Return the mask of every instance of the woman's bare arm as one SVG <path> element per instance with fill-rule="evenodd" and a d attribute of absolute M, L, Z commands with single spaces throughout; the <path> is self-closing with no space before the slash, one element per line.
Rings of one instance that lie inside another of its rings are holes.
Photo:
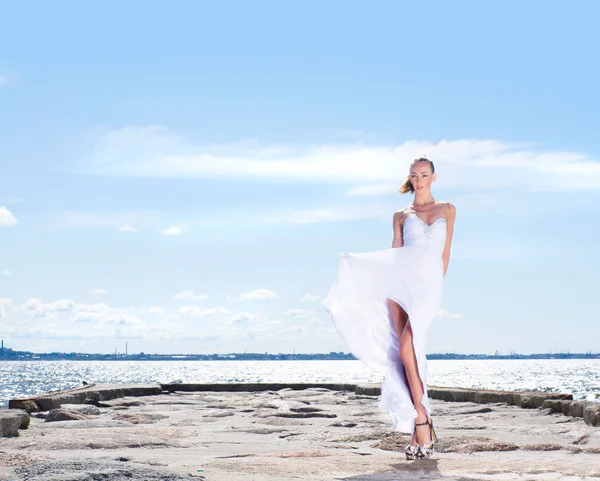
<path fill-rule="evenodd" d="M 393 218 L 393 235 L 392 248 L 403 247 L 403 238 L 402 233 L 404 217 L 404 212 L 395 212 Z"/>
<path fill-rule="evenodd" d="M 444 251 L 442 256 L 443 262 L 443 273 L 445 277 L 447 271 L 450 257 L 451 248 L 452 240 L 454 229 L 456 210 L 455 206 L 450 203 L 448 203 L 446 211 L 446 216 L 447 232 L 445 246 Z"/>

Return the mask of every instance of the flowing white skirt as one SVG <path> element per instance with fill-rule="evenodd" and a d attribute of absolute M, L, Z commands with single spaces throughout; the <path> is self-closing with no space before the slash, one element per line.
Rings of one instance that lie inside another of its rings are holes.
<path fill-rule="evenodd" d="M 379 406 L 390 413 L 394 430 L 412 434 L 417 415 L 399 353 L 399 342 L 387 304 L 387 298 L 397 302 L 408 315 L 413 334 L 413 343 L 418 369 L 424 392 L 421 402 L 429 416 L 431 412 L 427 394 L 427 364 L 425 349 L 430 326 L 441 305 L 443 281 L 443 267 L 440 249 L 429 242 L 360 254 L 340 254 L 338 278 L 322 305 L 330 315 L 348 350 L 370 367 L 382 370 L 385 374 Z"/>

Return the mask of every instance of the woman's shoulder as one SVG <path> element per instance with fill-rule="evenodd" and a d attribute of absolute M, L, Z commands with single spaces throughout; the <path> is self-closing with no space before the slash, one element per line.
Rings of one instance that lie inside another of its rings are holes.
<path fill-rule="evenodd" d="M 440 209 L 449 214 L 454 214 L 456 211 L 456 207 L 450 202 L 437 201 L 437 205 L 438 204 Z"/>
<path fill-rule="evenodd" d="M 408 213 L 409 207 L 405 207 L 398 210 L 394 213 L 393 217 L 394 221 L 398 221 L 402 222 L 404 220 Z"/>
<path fill-rule="evenodd" d="M 394 219 L 400 219 L 404 217 L 408 214 L 408 212 L 410 209 L 410 207 L 403 207 L 402 209 L 398 209 L 395 213 L 394 211 Z"/>
<path fill-rule="evenodd" d="M 454 221 L 456 214 L 456 207 L 450 202 L 439 202 L 439 211 L 446 220 L 448 222 L 454 222 Z"/>

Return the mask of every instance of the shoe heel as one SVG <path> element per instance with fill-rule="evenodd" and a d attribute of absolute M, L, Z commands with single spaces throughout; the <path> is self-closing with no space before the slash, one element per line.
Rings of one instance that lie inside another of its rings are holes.
<path fill-rule="evenodd" d="M 438 438 L 435 432 L 433 425 L 433 420 L 431 420 L 430 429 L 431 440 L 435 443 L 439 442 L 438 441 Z"/>

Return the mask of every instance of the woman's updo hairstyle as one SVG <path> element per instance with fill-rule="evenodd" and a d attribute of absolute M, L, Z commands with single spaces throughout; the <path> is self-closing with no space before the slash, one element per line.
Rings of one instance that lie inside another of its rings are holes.
<path fill-rule="evenodd" d="M 400 194 L 410 193 L 414 193 L 414 188 L 412 184 L 410 178 L 410 174 L 404 182 L 400 188 L 399 191 Z M 435 168 L 433 162 L 429 159 L 425 157 L 420 157 L 413 160 L 410 166 L 411 168 L 417 163 L 422 162 L 426 162 L 430 164 L 431 170 L 433 174 L 435 172 Z"/>

